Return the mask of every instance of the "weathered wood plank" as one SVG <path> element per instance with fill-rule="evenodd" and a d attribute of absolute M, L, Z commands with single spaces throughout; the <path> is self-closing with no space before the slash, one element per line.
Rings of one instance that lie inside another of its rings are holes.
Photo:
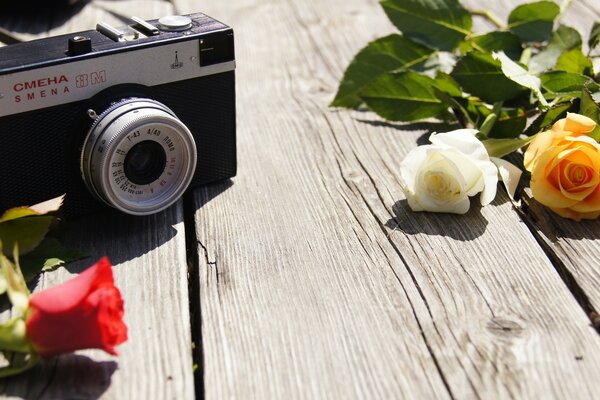
<path fill-rule="evenodd" d="M 491 206 L 473 210 L 465 216 L 414 214 L 408 211 L 396 177 L 400 160 L 433 125 L 394 126 L 383 123 L 371 114 L 327 110 L 343 70 L 353 55 L 368 41 L 392 30 L 376 1 L 271 1 L 241 0 L 233 4 L 210 3 L 201 10 L 232 25 L 236 31 L 238 70 L 239 174 L 232 183 L 209 186 L 195 191 L 205 395 L 210 398 L 256 397 L 385 398 L 456 397 L 593 398 L 600 375 L 600 339 L 548 259 L 503 194 Z M 194 4 L 183 0 L 176 3 L 183 12 L 193 11 Z"/>
<path fill-rule="evenodd" d="M 28 374 L 0 382 L 0 393 L 10 397 L 43 398 L 95 398 L 101 395 L 106 398 L 194 398 L 194 386 L 185 240 L 182 206 L 181 202 L 169 210 L 149 218 L 126 217 L 114 212 L 70 221 L 64 241 L 66 245 L 90 252 L 90 259 L 70 265 L 65 269 L 42 275 L 36 291 L 64 281 L 92 263 L 102 255 L 109 255 L 114 265 L 115 279 L 123 294 L 126 312 L 125 320 L 129 328 L 129 340 L 117 349 L 121 354 L 116 358 L 94 350 L 83 351 L 46 360 Z M 125 23 L 118 16 L 134 14 L 144 18 L 151 18 L 172 12 L 170 3 L 158 1 L 98 1 L 87 4 L 75 14 L 65 16 L 60 10 L 51 15 L 35 14 L 18 18 L 2 15 L 0 25 L 13 31 L 20 38 L 26 40 L 37 37 L 94 28 L 96 22 L 102 20 L 118 26 Z"/>
<path fill-rule="evenodd" d="M 111 212 L 72 221 L 67 226 L 63 244 L 86 251 L 91 257 L 50 273 L 42 274 L 36 286 L 36 291 L 61 283 L 83 270 L 105 254 L 112 260 L 116 283 L 122 293 L 125 304 L 125 321 L 129 329 L 127 342 L 117 348 L 120 356 L 114 357 L 98 350 L 79 351 L 74 354 L 54 357 L 44 361 L 27 374 L 0 381 L 0 394 L 11 397 L 36 398 L 96 398 L 100 396 L 111 399 L 189 399 L 194 398 L 194 382 L 192 365 L 185 240 L 182 206 L 179 202 L 175 207 L 149 218 L 134 218 Z"/>

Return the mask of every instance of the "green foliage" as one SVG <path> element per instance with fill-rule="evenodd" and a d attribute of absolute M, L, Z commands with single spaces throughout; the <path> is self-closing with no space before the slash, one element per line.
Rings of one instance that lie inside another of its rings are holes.
<path fill-rule="evenodd" d="M 523 92 L 524 88 L 511 80 L 503 73 L 500 62 L 494 59 L 492 55 L 488 53 L 478 52 L 470 52 L 458 61 L 451 75 L 463 88 L 467 92 L 480 98 L 485 101 L 492 102 L 503 101 L 511 99 Z"/>
<path fill-rule="evenodd" d="M 593 76 L 593 66 L 591 60 L 583 54 L 582 50 L 578 48 L 574 48 L 563 53 L 558 59 L 556 65 L 556 69 L 558 70 L 591 76 Z"/>
<path fill-rule="evenodd" d="M 456 47 L 470 32 L 472 25 L 471 14 L 456 0 L 383 0 L 381 4 L 392 22 L 404 35 L 435 49 L 450 51 Z"/>
<path fill-rule="evenodd" d="M 553 23 L 560 11 L 560 7 L 552 1 L 540 1 L 532 3 L 517 6 L 509 15 L 508 20 L 508 26 L 509 30 L 519 37 L 523 42 L 542 42 L 548 40 L 552 33 Z"/>
<path fill-rule="evenodd" d="M 503 157 L 517 150 L 530 143 L 533 137 L 528 138 L 520 139 L 509 139 L 505 138 L 501 139 L 486 139 L 482 141 L 490 157 Z"/>
<path fill-rule="evenodd" d="M 540 77 L 542 88 L 547 92 L 545 97 L 553 98 L 557 95 L 577 95 L 581 92 L 583 85 L 591 78 L 579 74 L 562 71 L 551 71 L 541 74 Z"/>
<path fill-rule="evenodd" d="M 331 105 L 333 106 L 353 108 L 358 107 L 362 102 L 359 96 L 359 91 L 384 73 L 404 69 L 420 67 L 431 55 L 433 50 L 414 42 L 406 37 L 397 34 L 393 34 L 374 41 L 370 43 L 358 53 L 346 71 L 338 92 Z"/>
<path fill-rule="evenodd" d="M 552 33 L 552 37 L 545 49 L 544 49 L 530 59 L 529 66 L 530 72 L 537 73 L 547 71 L 555 67 L 559 58 L 564 52 L 575 49 L 581 49 L 582 43 L 581 35 L 575 29 L 561 25 L 557 30 Z"/>
<path fill-rule="evenodd" d="M 590 118 L 596 122 L 596 123 L 600 123 L 600 105 L 598 100 L 600 97 L 600 85 L 595 83 L 589 82 L 582 88 L 581 108 L 580 113 Z M 600 125 L 597 125 L 595 129 L 590 136 L 595 137 L 593 138 L 600 141 Z"/>
<path fill-rule="evenodd" d="M 39 272 L 53 269 L 68 262 L 85 257 L 82 253 L 65 249 L 56 239 L 45 237 L 56 218 L 51 214 L 58 210 L 62 204 L 63 198 L 59 197 L 55 199 L 29 207 L 20 207 L 9 209 L 0 216 L 0 260 L 5 271 L 10 271 L 6 264 L 11 256 L 17 268 L 20 263 L 24 268 L 26 280 L 33 278 Z M 6 272 L 0 275 L 0 294 L 4 293 L 9 283 L 9 276 Z M 19 253 L 14 253 L 17 248 Z"/>
<path fill-rule="evenodd" d="M 447 108 L 435 95 L 434 88 L 436 83 L 434 79 L 425 76 L 412 71 L 383 75 L 362 92 L 362 99 L 370 108 L 385 119 L 396 121 L 413 121 L 436 116 Z"/>
<path fill-rule="evenodd" d="M 600 96 L 596 81 L 600 75 L 600 71 L 595 71 L 590 55 L 600 43 L 600 23 L 594 23 L 589 40 L 590 54 L 584 54 L 581 34 L 575 28 L 556 24 L 562 8 L 552 1 L 541 1 L 520 5 L 510 12 L 505 28 L 477 35 L 472 32 L 472 15 L 483 16 L 502 27 L 502 22 L 486 12 L 469 12 L 456 0 L 383 0 L 381 4 L 388 17 L 401 33 L 387 36 L 370 43 L 358 53 L 346 71 L 331 106 L 356 108 L 363 104 L 386 119 L 398 121 L 414 121 L 432 117 L 457 121 L 465 127 L 483 130 L 485 138 L 519 140 L 522 135 L 530 136 L 550 126 L 568 112 L 579 112 L 597 116 Z M 510 148 L 507 144 L 518 145 L 518 141 L 493 143 Z"/>
<path fill-rule="evenodd" d="M 522 45 L 520 40 L 517 36 L 510 32 L 502 31 L 493 31 L 485 34 L 473 37 L 470 43 L 467 41 L 467 45 L 471 44 L 467 49 L 473 50 L 478 50 L 489 53 L 502 51 L 510 58 L 516 61 L 520 59 L 522 52 Z"/>

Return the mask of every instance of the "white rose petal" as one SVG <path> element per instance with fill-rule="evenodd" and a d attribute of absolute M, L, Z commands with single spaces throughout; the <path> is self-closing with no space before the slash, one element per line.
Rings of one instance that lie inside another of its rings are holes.
<path fill-rule="evenodd" d="M 469 196 L 473 196 L 481 192 L 480 199 L 482 205 L 489 204 L 495 197 L 498 179 L 498 171 L 496 167 L 491 161 L 484 146 L 475 136 L 477 131 L 469 129 L 463 129 L 450 132 L 433 134 L 430 138 L 432 144 L 418 147 L 412 150 L 401 163 L 400 170 L 401 179 L 404 185 L 403 189 L 409 205 L 413 211 L 447 212 L 461 214 L 466 213 L 470 206 Z"/>

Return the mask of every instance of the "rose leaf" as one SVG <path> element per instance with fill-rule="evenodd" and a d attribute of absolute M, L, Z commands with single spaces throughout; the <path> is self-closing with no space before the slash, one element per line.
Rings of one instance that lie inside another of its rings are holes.
<path fill-rule="evenodd" d="M 543 42 L 550 38 L 552 31 L 554 19 L 559 15 L 560 7 L 552 1 L 540 1 L 531 3 L 520 5 L 513 9 L 509 15 L 508 22 L 508 29 L 515 34 L 524 42 Z"/>
<path fill-rule="evenodd" d="M 552 37 L 545 49 L 544 49 L 532 57 L 528 64 L 529 71 L 533 73 L 538 73 L 549 70 L 554 68 L 561 54 L 572 49 L 581 49 L 582 43 L 581 36 L 578 31 L 570 27 L 561 25 L 557 30 L 552 33 Z"/>
<path fill-rule="evenodd" d="M 17 242 L 18 243 L 20 254 L 26 254 L 32 250 L 42 241 L 46 234 L 54 217 L 42 215 L 32 215 L 28 216 L 1 222 L 0 225 L 0 240 L 2 241 L 4 254 L 11 255 L 11 250 Z"/>
<path fill-rule="evenodd" d="M 556 69 L 558 70 L 591 76 L 593 75 L 593 66 L 591 60 L 583 54 L 582 49 L 576 48 L 567 51 L 561 54 L 557 61 L 556 65 Z"/>
<path fill-rule="evenodd" d="M 546 92 L 546 97 L 554 97 L 557 95 L 572 95 L 578 97 L 580 96 L 582 87 L 590 78 L 580 74 L 563 71 L 550 71 L 540 74 L 540 78 L 542 87 Z"/>
<path fill-rule="evenodd" d="M 375 80 L 384 73 L 402 69 L 414 68 L 424 63 L 431 55 L 433 50 L 415 42 L 406 37 L 397 34 L 393 34 L 374 41 L 370 43 L 357 54 L 346 70 L 331 106 L 338 107 L 357 108 L 362 102 L 358 94 L 362 88 Z"/>
<path fill-rule="evenodd" d="M 511 99 L 522 93 L 525 89 L 520 85 L 506 77 L 502 70 L 500 62 L 494 59 L 491 54 L 478 52 L 470 52 L 459 60 L 451 74 L 451 75 L 462 87 L 467 92 L 480 98 L 485 101 L 492 103 Z"/>
<path fill-rule="evenodd" d="M 497 51 L 503 51 L 507 56 L 513 60 L 519 60 L 522 52 L 522 47 L 519 38 L 511 32 L 501 31 L 493 31 L 485 34 L 473 37 L 473 42 L 478 49 L 491 53 Z"/>
<path fill-rule="evenodd" d="M 361 92 L 361 97 L 367 106 L 385 119 L 396 121 L 413 121 L 438 116 L 448 108 L 435 94 L 435 80 L 426 76 L 413 71 L 407 71 L 393 74 L 384 74 Z"/>
<path fill-rule="evenodd" d="M 500 61 L 502 71 L 506 77 L 522 86 L 531 90 L 538 99 L 539 102 L 542 107 L 546 107 L 549 105 L 541 92 L 541 82 L 539 78 L 531 74 L 525 69 L 505 55 L 504 52 L 493 52 L 493 59 Z"/>
<path fill-rule="evenodd" d="M 470 33 L 472 25 L 472 18 L 468 11 L 462 6 L 458 0 L 383 0 L 381 4 L 392 23 L 406 36 L 429 47 L 447 51 L 451 51 Z"/>
<path fill-rule="evenodd" d="M 592 119 L 598 124 L 600 124 L 600 104 L 594 99 L 594 94 L 600 91 L 600 85 L 590 82 L 583 86 L 582 93 L 580 109 L 580 114 L 584 115 Z M 587 134 L 596 140 L 600 140 L 600 125 L 597 125 L 595 129 L 591 133 Z"/>

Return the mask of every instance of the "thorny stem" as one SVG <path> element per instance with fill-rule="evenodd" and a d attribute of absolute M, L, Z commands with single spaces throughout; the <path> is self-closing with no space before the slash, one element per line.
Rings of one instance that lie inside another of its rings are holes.
<path fill-rule="evenodd" d="M 485 18 L 495 25 L 498 29 L 505 29 L 505 25 L 501 22 L 499 18 L 492 13 L 486 10 L 471 10 L 470 13 L 471 15 L 480 16 Z"/>

